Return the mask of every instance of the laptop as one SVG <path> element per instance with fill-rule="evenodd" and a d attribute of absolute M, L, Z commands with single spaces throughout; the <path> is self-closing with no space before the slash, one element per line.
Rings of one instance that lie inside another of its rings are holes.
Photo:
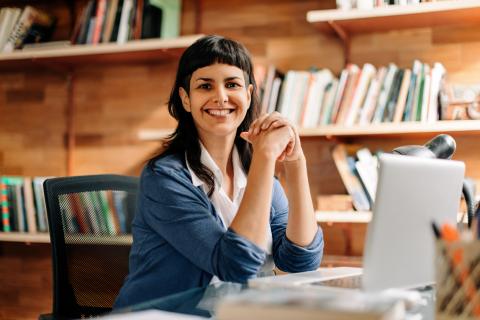
<path fill-rule="evenodd" d="M 280 276 L 251 279 L 249 285 L 255 287 L 261 286 L 332 285 L 336 286 L 335 282 L 345 282 L 345 287 L 356 287 L 368 291 L 376 291 L 392 288 L 417 288 L 435 283 L 435 275 L 434 265 L 435 245 L 431 223 L 434 222 L 440 225 L 444 223 L 456 224 L 464 176 L 465 166 L 463 162 L 450 160 L 430 159 L 397 155 L 384 153 L 379 156 L 379 171 L 375 202 L 371 221 L 368 226 L 363 261 L 363 268 L 322 268 L 316 271 L 289 274 Z"/>

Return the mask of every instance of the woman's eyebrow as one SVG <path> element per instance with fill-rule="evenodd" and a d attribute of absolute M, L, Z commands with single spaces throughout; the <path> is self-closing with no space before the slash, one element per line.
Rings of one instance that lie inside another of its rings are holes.
<path fill-rule="evenodd" d="M 204 81 L 209 82 L 214 81 L 210 78 L 207 78 L 202 77 L 198 78 L 194 81 Z"/>
<path fill-rule="evenodd" d="M 233 77 L 229 77 L 225 78 L 225 81 L 237 80 L 241 80 L 241 78 L 237 76 L 231 76 Z"/>

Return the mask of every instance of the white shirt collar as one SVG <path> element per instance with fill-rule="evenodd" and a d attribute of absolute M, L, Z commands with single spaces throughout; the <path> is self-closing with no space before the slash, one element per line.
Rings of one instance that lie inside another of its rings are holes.
<path fill-rule="evenodd" d="M 234 174 L 234 185 L 236 190 L 239 190 L 245 187 L 247 182 L 247 178 L 242 165 L 236 146 L 234 146 L 232 156 L 232 162 Z M 219 187 L 223 187 L 223 176 L 220 169 L 215 162 L 201 142 L 200 141 L 201 153 L 201 157 L 200 159 L 201 163 L 211 170 L 214 175 L 215 182 Z M 192 183 L 197 187 L 205 184 L 195 173 L 190 166 L 188 160 L 186 160 L 187 167 L 189 171 L 192 178 Z"/>

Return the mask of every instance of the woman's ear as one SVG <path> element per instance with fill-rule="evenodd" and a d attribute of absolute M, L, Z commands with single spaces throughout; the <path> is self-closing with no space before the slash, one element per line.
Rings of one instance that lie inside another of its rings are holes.
<path fill-rule="evenodd" d="M 253 85 L 251 84 L 249 84 L 247 88 L 247 96 L 248 106 L 250 106 L 252 94 L 253 92 Z"/>
<path fill-rule="evenodd" d="M 179 90 L 179 95 L 182 102 L 183 108 L 184 106 L 185 111 L 190 112 L 191 112 L 190 101 L 188 94 L 184 88 L 182 87 L 180 87 Z"/>

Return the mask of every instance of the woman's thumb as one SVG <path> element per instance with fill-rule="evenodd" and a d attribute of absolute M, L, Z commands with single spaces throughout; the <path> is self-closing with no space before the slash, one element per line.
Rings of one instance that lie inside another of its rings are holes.
<path fill-rule="evenodd" d="M 241 132 L 240 135 L 240 137 L 250 143 L 251 143 L 250 138 L 249 140 L 250 136 L 250 135 L 248 131 L 244 131 L 246 132 Z"/>

